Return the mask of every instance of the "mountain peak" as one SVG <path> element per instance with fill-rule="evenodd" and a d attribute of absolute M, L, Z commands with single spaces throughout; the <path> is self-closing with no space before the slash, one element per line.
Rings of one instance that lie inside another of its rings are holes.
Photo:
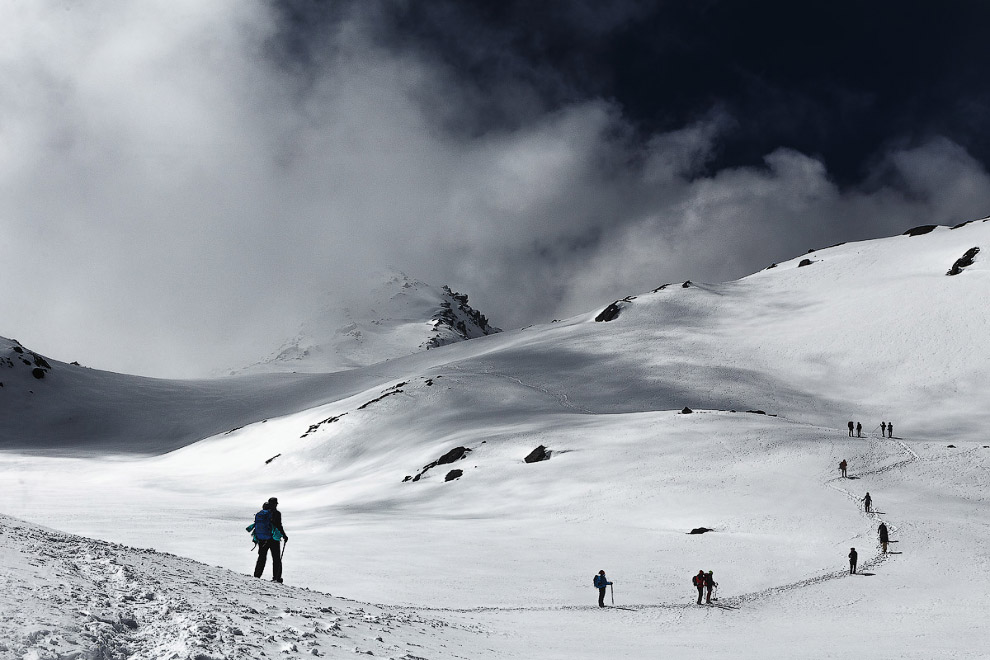
<path fill-rule="evenodd" d="M 330 372 L 356 368 L 465 340 L 501 332 L 499 328 L 492 326 L 485 315 L 469 305 L 467 295 L 454 291 L 448 286 L 437 287 L 418 280 L 395 268 L 387 268 L 376 279 L 381 283 L 364 295 L 353 298 L 346 304 L 327 304 L 301 325 L 299 332 L 264 360 L 232 373 L 285 372 Z"/>

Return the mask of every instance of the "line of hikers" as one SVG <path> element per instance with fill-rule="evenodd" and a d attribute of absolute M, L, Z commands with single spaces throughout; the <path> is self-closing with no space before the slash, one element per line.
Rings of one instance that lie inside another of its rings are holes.
<path fill-rule="evenodd" d="M 862 426 L 861 422 L 857 422 L 849 421 L 847 424 L 849 437 L 862 437 Z M 891 422 L 882 421 L 880 427 L 881 433 L 881 437 L 885 437 L 892 438 L 893 428 L 893 423 Z"/>

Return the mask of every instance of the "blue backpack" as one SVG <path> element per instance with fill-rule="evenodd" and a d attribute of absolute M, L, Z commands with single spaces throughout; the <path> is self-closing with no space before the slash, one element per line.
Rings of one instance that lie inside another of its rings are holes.
<path fill-rule="evenodd" d="M 593 581 L 594 587 L 599 588 L 604 586 L 605 579 L 602 575 L 596 574 Z"/>
<path fill-rule="evenodd" d="M 255 542 L 269 540 L 273 540 L 273 531 L 271 511 L 264 509 L 256 513 L 254 525 L 248 529 L 253 529 L 253 537 Z"/>

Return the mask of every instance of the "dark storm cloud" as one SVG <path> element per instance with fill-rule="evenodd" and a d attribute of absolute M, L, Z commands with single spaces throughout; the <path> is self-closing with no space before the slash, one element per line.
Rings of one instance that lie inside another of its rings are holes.
<path fill-rule="evenodd" d="M 55 357 L 107 368 L 165 375 L 198 374 L 251 361 L 273 348 L 330 298 L 348 297 L 374 285 L 365 274 L 389 263 L 421 279 L 463 290 L 497 325 L 510 328 L 588 310 L 670 280 L 728 280 L 823 245 L 896 233 L 927 222 L 952 223 L 985 214 L 990 197 L 984 154 L 983 89 L 973 83 L 977 68 L 950 54 L 928 62 L 935 45 L 912 40 L 904 65 L 873 44 L 860 63 L 851 51 L 879 27 L 877 19 L 851 28 L 852 41 L 828 31 L 843 28 L 846 14 L 796 15 L 793 6 L 752 3 L 293 2 L 167 0 L 128 5 L 40 1 L 0 7 L 0 228 L 7 242 L 0 270 L 7 298 L 1 331 Z M 960 6 L 947 5 L 955 18 L 928 31 L 947 41 L 951 35 L 980 63 Z M 896 39 L 917 40 L 926 11 L 911 6 Z M 832 56 L 814 54 L 811 44 L 834 43 Z M 930 89 L 910 83 L 909 64 Z M 880 83 L 856 66 L 889 74 Z"/>

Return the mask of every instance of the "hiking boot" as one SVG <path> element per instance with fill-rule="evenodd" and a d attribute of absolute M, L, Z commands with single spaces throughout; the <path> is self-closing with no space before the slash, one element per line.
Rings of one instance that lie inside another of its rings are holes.
<path fill-rule="evenodd" d="M 273 578 L 272 581 L 275 582 L 279 583 L 283 583 L 283 579 L 281 578 Z"/>

